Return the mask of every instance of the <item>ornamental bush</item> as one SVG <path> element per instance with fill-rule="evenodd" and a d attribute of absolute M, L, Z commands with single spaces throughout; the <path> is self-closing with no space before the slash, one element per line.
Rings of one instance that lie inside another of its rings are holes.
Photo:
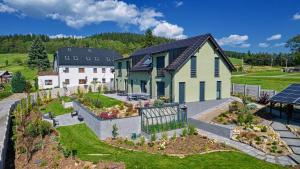
<path fill-rule="evenodd" d="M 15 73 L 12 78 L 11 83 L 12 88 L 12 92 L 17 93 L 21 93 L 23 92 L 25 88 L 25 84 L 26 82 L 25 78 L 20 71 L 19 71 Z"/>

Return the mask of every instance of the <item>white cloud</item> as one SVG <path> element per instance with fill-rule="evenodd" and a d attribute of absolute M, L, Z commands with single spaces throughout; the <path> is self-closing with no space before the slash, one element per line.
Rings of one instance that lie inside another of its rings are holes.
<path fill-rule="evenodd" d="M 277 34 L 273 35 L 267 38 L 267 41 L 277 40 L 281 39 L 282 35 L 280 34 Z"/>
<path fill-rule="evenodd" d="M 227 37 L 224 37 L 220 39 L 217 40 L 219 44 L 219 45 L 224 46 L 238 47 L 245 48 L 250 47 L 250 45 L 251 44 L 247 43 L 247 40 L 249 39 L 248 35 L 240 35 L 234 34 Z"/>
<path fill-rule="evenodd" d="M 281 47 L 286 45 L 286 43 L 282 42 L 284 43 L 278 43 L 274 44 L 274 47 Z"/>
<path fill-rule="evenodd" d="M 183 1 L 174 1 L 176 7 L 182 6 L 183 5 Z"/>
<path fill-rule="evenodd" d="M 49 38 L 52 39 L 66 38 L 81 39 L 86 37 L 84 36 L 72 35 L 58 34 L 56 35 L 50 35 Z"/>
<path fill-rule="evenodd" d="M 0 13 L 12 13 L 17 12 L 15 9 L 8 6 L 2 3 L 0 3 Z"/>
<path fill-rule="evenodd" d="M 266 48 L 270 46 L 269 45 L 268 43 L 259 43 L 258 46 L 262 48 Z"/>
<path fill-rule="evenodd" d="M 184 35 L 183 34 L 184 29 L 176 25 L 171 24 L 165 21 L 163 21 L 157 25 L 153 30 L 153 34 L 157 36 L 163 36 L 168 38 L 183 39 L 187 37 Z"/>
<path fill-rule="evenodd" d="M 293 15 L 293 19 L 296 20 L 300 20 L 300 13 L 297 13 Z"/>
<path fill-rule="evenodd" d="M 134 4 L 130 4 L 123 1 L 111 0 L 104 0 L 102 1 L 94 0 L 27 0 L 3 0 L 3 5 L 21 13 L 26 16 L 32 17 L 49 18 L 55 20 L 59 20 L 65 23 L 69 26 L 78 29 L 88 25 L 95 24 L 99 24 L 105 22 L 114 22 L 121 26 L 125 27 L 129 25 L 133 25 L 138 26 L 141 31 L 151 28 L 158 29 L 157 27 L 162 24 L 166 23 L 170 25 L 171 33 L 176 26 L 180 30 L 182 30 L 180 35 L 173 33 L 175 36 L 169 36 L 173 34 L 167 33 L 164 34 L 160 32 L 160 36 L 175 38 L 179 36 L 185 36 L 183 33 L 184 28 L 172 24 L 162 20 L 163 14 L 159 12 L 154 9 L 146 8 L 140 9 Z"/>

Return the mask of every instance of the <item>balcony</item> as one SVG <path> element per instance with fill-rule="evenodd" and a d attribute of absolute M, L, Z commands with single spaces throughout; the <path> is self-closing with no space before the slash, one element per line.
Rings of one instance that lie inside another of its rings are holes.
<path fill-rule="evenodd" d="M 157 77 L 164 77 L 164 69 L 162 68 L 157 68 Z"/>

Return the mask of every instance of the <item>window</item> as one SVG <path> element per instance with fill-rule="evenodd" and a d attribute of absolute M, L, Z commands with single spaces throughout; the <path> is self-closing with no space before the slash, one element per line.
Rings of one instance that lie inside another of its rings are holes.
<path fill-rule="evenodd" d="M 127 75 L 128 75 L 130 68 L 130 62 L 128 61 L 126 61 L 126 65 Z"/>
<path fill-rule="evenodd" d="M 70 60 L 70 57 L 69 56 L 65 56 L 65 60 Z"/>
<path fill-rule="evenodd" d="M 111 78 L 110 81 L 113 82 L 114 80 L 114 78 Z"/>
<path fill-rule="evenodd" d="M 118 62 L 118 76 L 122 76 L 122 62 Z"/>
<path fill-rule="evenodd" d="M 140 80 L 140 88 L 142 93 L 147 93 L 146 83 L 148 82 L 142 80 L 141 82 Z"/>
<path fill-rule="evenodd" d="M 221 99 L 221 81 L 217 81 L 216 88 L 216 98 L 217 100 Z"/>
<path fill-rule="evenodd" d="M 105 73 L 106 71 L 106 69 L 104 68 L 102 68 L 102 73 Z"/>
<path fill-rule="evenodd" d="M 93 78 L 93 81 L 94 83 L 98 81 L 98 78 Z"/>
<path fill-rule="evenodd" d="M 78 60 L 78 56 L 73 56 L 74 61 L 75 60 Z"/>
<path fill-rule="evenodd" d="M 161 57 L 157 57 L 156 61 L 157 60 L 156 66 L 157 70 L 157 76 L 163 76 L 164 74 L 163 68 L 165 67 L 165 57 L 163 56 L 159 56 Z"/>
<path fill-rule="evenodd" d="M 69 68 L 67 67 L 62 71 L 65 73 L 69 73 Z"/>
<path fill-rule="evenodd" d="M 70 84 L 70 80 L 69 79 L 65 79 L 64 84 Z"/>
<path fill-rule="evenodd" d="M 86 80 L 84 79 L 79 79 L 79 84 L 86 84 Z"/>
<path fill-rule="evenodd" d="M 196 56 L 191 56 L 191 67 L 190 74 L 191 78 L 197 77 L 196 76 L 197 72 L 196 68 L 197 66 L 196 62 L 197 64 L 196 60 Z"/>
<path fill-rule="evenodd" d="M 93 68 L 93 73 L 97 73 L 97 68 Z"/>
<path fill-rule="evenodd" d="M 215 76 L 215 77 L 219 77 L 219 58 L 216 57 L 215 60 L 215 64 L 214 67 L 215 65 L 214 70 L 215 74 L 214 72 Z"/>
<path fill-rule="evenodd" d="M 165 96 L 165 83 L 163 82 L 157 82 L 157 98 L 159 98 L 163 96 Z"/>
<path fill-rule="evenodd" d="M 104 78 L 102 78 L 102 83 L 106 83 L 106 79 Z"/>
<path fill-rule="evenodd" d="M 80 73 L 84 73 L 85 71 L 85 69 L 83 68 L 78 68 L 79 72 Z"/>
<path fill-rule="evenodd" d="M 199 97 L 200 95 L 199 100 L 200 101 L 205 101 L 205 82 L 204 81 L 200 81 L 200 89 L 199 92 L 200 90 Z"/>
<path fill-rule="evenodd" d="M 45 85 L 52 85 L 52 83 L 53 85 L 52 80 L 45 80 Z"/>

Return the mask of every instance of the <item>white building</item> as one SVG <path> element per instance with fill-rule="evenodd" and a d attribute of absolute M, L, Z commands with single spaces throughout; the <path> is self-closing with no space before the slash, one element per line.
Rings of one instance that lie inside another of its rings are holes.
<path fill-rule="evenodd" d="M 113 50 L 105 49 L 84 48 L 68 47 L 65 48 L 61 48 L 57 51 L 53 61 L 53 65 L 54 73 L 45 73 L 39 75 L 39 85 L 40 89 L 52 88 L 57 87 L 70 87 L 77 86 L 92 85 L 94 81 L 100 84 L 110 85 L 112 88 L 114 79 L 114 60 L 123 57 Z"/>

